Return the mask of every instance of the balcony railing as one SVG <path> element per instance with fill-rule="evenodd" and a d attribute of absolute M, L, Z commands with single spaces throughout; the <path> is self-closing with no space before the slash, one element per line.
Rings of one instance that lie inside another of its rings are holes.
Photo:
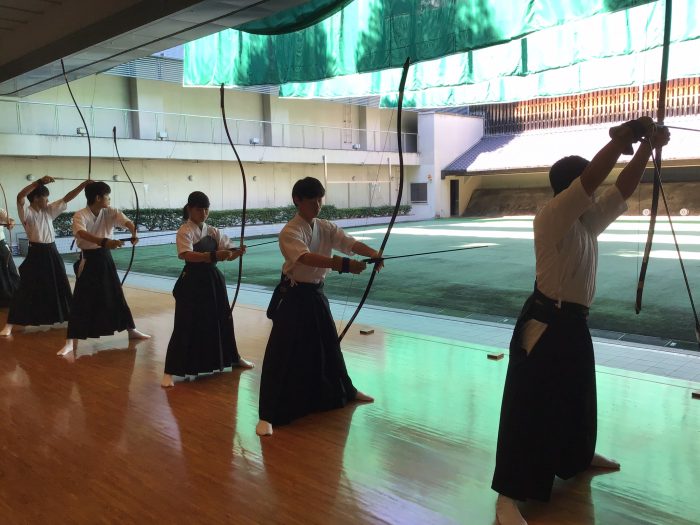
<path fill-rule="evenodd" d="M 81 106 L 91 137 L 112 138 L 112 127 L 117 127 L 117 137 L 121 139 L 162 140 L 186 142 L 223 144 L 227 141 L 221 117 L 116 108 Z M 228 118 L 227 122 L 234 144 L 263 146 L 339 150 L 354 150 L 380 152 L 396 152 L 398 148 L 396 132 L 339 127 L 284 123 Z M 73 105 L 30 101 L 0 100 L 0 133 L 60 136 L 76 136 L 84 126 Z M 401 133 L 402 144 L 405 152 L 417 152 L 417 133 Z"/>

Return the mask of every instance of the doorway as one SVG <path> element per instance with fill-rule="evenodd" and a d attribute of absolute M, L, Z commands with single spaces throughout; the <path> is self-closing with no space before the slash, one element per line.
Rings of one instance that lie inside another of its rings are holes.
<path fill-rule="evenodd" d="M 450 217 L 459 216 L 459 179 L 455 180 L 450 180 Z"/>

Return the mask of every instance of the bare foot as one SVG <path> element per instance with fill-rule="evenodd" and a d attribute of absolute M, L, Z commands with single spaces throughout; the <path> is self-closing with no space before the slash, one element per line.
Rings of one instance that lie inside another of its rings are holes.
<path fill-rule="evenodd" d="M 171 374 L 164 374 L 161 382 L 161 386 L 165 388 L 174 387 L 174 382 Z"/>
<path fill-rule="evenodd" d="M 362 402 L 373 402 L 374 398 L 360 391 L 357 391 L 356 394 L 355 401 Z"/>
<path fill-rule="evenodd" d="M 5 326 L 0 332 L 0 336 L 6 337 L 11 335 L 12 331 L 13 325 L 8 323 Z"/>
<path fill-rule="evenodd" d="M 149 339 L 152 337 L 149 335 L 141 332 L 135 329 L 128 329 L 128 335 L 129 339 Z"/>
<path fill-rule="evenodd" d="M 516 503 L 513 499 L 507 497 L 499 494 L 496 503 L 496 514 L 499 525 L 527 525 L 527 523 L 522 516 Z"/>
<path fill-rule="evenodd" d="M 78 345 L 78 339 L 68 339 L 65 344 L 57 353 L 58 356 L 66 356 L 72 352 L 77 351 Z"/>
<path fill-rule="evenodd" d="M 272 425 L 268 421 L 260 420 L 256 426 L 256 434 L 259 436 L 271 436 L 273 433 Z"/>
<path fill-rule="evenodd" d="M 235 367 L 243 368 L 247 369 L 251 369 L 255 367 L 255 364 L 251 361 L 239 356 L 239 360 L 235 363 L 232 365 Z"/>
<path fill-rule="evenodd" d="M 607 458 L 597 453 L 595 453 L 590 465 L 590 467 L 594 468 L 598 468 L 612 470 L 620 470 L 621 467 L 620 463 L 612 459 Z"/>

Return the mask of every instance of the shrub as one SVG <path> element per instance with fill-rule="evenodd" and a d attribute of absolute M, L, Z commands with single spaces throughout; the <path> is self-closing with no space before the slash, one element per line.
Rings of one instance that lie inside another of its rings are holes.
<path fill-rule="evenodd" d="M 182 223 L 182 209 L 178 208 L 140 208 L 139 225 L 139 231 L 170 231 L 177 230 Z M 389 217 L 393 211 L 393 206 L 347 208 L 338 208 L 332 205 L 324 205 L 319 216 L 324 219 L 331 220 L 348 219 L 372 217 Z M 254 208 L 246 210 L 246 225 L 252 225 L 286 223 L 296 214 L 296 208 L 292 206 L 274 208 Z M 218 228 L 238 226 L 242 223 L 242 210 L 211 210 L 207 223 Z M 57 237 L 72 236 L 72 213 L 62 213 L 54 221 L 54 227 Z M 411 207 L 407 205 L 401 205 L 399 211 L 399 215 L 406 215 L 410 213 Z M 122 210 L 133 222 L 136 216 L 136 210 Z"/>

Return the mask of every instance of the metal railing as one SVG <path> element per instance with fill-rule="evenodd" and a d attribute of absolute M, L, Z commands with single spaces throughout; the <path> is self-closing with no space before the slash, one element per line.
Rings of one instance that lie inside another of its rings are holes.
<path fill-rule="evenodd" d="M 88 124 L 90 137 L 111 138 L 113 125 L 117 127 L 117 138 L 222 144 L 227 142 L 220 116 L 209 116 L 107 107 L 80 106 Z M 398 148 L 396 132 L 350 128 L 227 118 L 234 144 L 312 149 L 353 150 L 376 152 L 396 152 Z M 66 136 L 81 135 L 82 122 L 73 105 L 32 101 L 0 100 L 0 133 L 35 135 Z M 402 144 L 405 152 L 417 152 L 417 133 L 401 133 Z"/>

